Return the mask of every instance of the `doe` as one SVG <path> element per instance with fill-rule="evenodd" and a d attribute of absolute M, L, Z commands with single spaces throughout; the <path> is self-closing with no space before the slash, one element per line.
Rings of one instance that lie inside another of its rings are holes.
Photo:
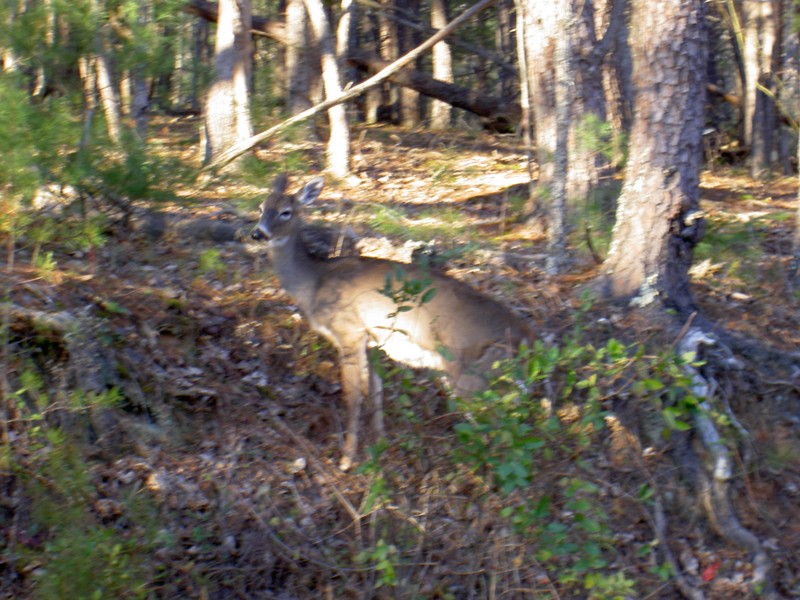
<path fill-rule="evenodd" d="M 287 176 L 283 174 L 276 178 L 272 192 L 263 203 L 261 217 L 251 236 L 256 240 L 267 240 L 270 259 L 282 286 L 293 298 L 312 328 L 330 341 L 339 352 L 343 393 L 347 408 L 347 422 L 343 456 L 339 465 L 342 470 L 349 469 L 356 457 L 359 416 L 364 397 L 369 395 L 374 405 L 374 426 L 379 436 L 383 434 L 382 392 L 380 379 L 372 367 L 368 355 L 368 347 L 379 347 L 392 359 L 410 366 L 437 369 L 445 374 L 455 394 L 463 396 L 477 392 L 485 387 L 494 362 L 517 350 L 521 343 L 533 341 L 533 332 L 524 321 L 502 305 L 456 280 L 417 265 L 357 256 L 322 259 L 309 253 L 301 234 L 304 224 L 300 209 L 317 199 L 324 185 L 321 177 L 312 179 L 297 194 L 286 194 Z"/>

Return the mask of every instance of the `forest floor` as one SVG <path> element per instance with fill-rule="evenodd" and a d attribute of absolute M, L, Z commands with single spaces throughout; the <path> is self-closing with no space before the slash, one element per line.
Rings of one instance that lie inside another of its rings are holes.
<path fill-rule="evenodd" d="M 78 438 L 88 469 L 86 487 L 73 493 L 55 472 L 32 471 L 52 458 L 53 439 L 37 447 L 11 426 L 19 466 L 16 477 L 3 477 L 4 552 L 0 564 L 0 597 L 59 597 L 69 585 L 53 581 L 83 573 L 110 597 L 207 598 L 481 598 L 680 597 L 658 547 L 656 508 L 635 493 L 650 476 L 661 486 L 667 543 L 686 577 L 709 598 L 751 598 L 749 554 L 716 534 L 691 494 L 682 492 L 669 443 L 632 461 L 615 458 L 611 434 L 579 467 L 560 457 L 538 467 L 548 486 L 573 477 L 576 469 L 596 486 L 597 517 L 610 524 L 599 573 L 618 573 L 634 583 L 624 594 L 563 577 L 592 571 L 544 553 L 533 527 L 514 527 L 509 501 L 486 474 L 458 460 L 456 425 L 463 418 L 427 373 L 391 373 L 386 384 L 388 446 L 372 446 L 370 427 L 363 424 L 362 467 L 346 474 L 338 471 L 343 425 L 337 359 L 330 346 L 310 331 L 274 278 L 263 246 L 242 238 L 222 243 L 169 228 L 155 236 L 146 228 L 111 231 L 102 246 L 85 253 L 53 246 L 55 264 L 44 274 L 31 264 L 32 244 L 21 244 L 13 266 L 1 269 L 15 306 L 78 320 L 80 330 L 67 341 L 15 324 L 11 339 L 24 359 L 8 364 L 15 390 L 28 363 L 34 362 L 62 404 L 75 384 L 97 376 L 122 391 L 123 405 L 59 421 Z M 527 181 L 524 152 L 514 138 L 364 128 L 355 135 L 355 177 L 343 183 L 329 183 L 311 217 L 369 239 L 362 251 L 406 260 L 411 239 L 433 241 L 449 257 L 448 272 L 523 313 L 546 340 L 559 340 L 585 321 L 589 343 L 613 336 L 630 343 L 661 344 L 657 325 L 600 302 L 582 311 L 578 288 L 597 272 L 583 234 L 576 234 L 571 273 L 557 278 L 544 274 L 545 242 L 515 223 Z M 800 344 L 800 303 L 788 277 L 797 195 L 796 177 L 757 183 L 729 165 L 702 174 L 702 204 L 710 223 L 692 272 L 695 295 L 704 315 L 727 328 L 782 351 L 795 352 Z M 798 374 L 745 359 L 719 390 L 751 438 L 739 440 L 732 496 L 741 523 L 759 538 L 775 566 L 774 585 L 782 597 L 800 597 L 800 380 Z M 324 147 L 311 143 L 286 144 L 259 153 L 274 165 L 268 173 L 179 185 L 173 200 L 159 204 L 166 215 L 227 221 L 247 232 L 257 217 L 258 198 L 270 189 L 272 173 L 289 169 L 294 190 L 321 164 Z M 91 538 L 83 555 L 61 548 L 53 519 L 37 492 L 70 506 L 121 542 Z M 165 147 L 191 155 L 167 123 L 163 130 Z M 604 585 L 620 591 L 626 585 L 609 575 Z M 577 510 L 565 501 L 561 513 Z"/>

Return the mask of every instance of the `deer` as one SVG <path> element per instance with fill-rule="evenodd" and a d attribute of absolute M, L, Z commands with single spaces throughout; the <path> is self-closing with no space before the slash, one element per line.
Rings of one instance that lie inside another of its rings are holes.
<path fill-rule="evenodd" d="M 533 331 L 525 320 L 501 304 L 464 283 L 425 266 L 357 255 L 325 258 L 312 254 L 303 239 L 303 209 L 318 198 L 324 185 L 323 177 L 312 178 L 295 194 L 287 194 L 288 177 L 284 172 L 275 179 L 272 190 L 261 205 L 261 216 L 251 236 L 256 241 L 266 241 L 269 258 L 283 290 L 290 295 L 312 329 L 328 340 L 338 352 L 341 374 L 341 386 L 347 412 L 344 446 L 339 468 L 346 472 L 356 461 L 360 414 L 364 398 L 369 397 L 373 405 L 373 425 L 378 437 L 384 437 L 382 382 L 370 359 L 370 348 L 379 348 L 392 360 L 412 367 L 433 369 L 441 372 L 455 395 L 465 397 L 485 389 L 494 363 L 518 350 L 521 345 L 534 343 Z"/>

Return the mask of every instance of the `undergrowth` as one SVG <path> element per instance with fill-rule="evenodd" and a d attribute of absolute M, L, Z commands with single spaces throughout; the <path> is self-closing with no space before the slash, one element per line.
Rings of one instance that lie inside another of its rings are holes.
<path fill-rule="evenodd" d="M 631 541 L 620 527 L 620 515 L 608 512 L 614 496 L 624 496 L 635 513 L 649 514 L 656 491 L 640 457 L 634 471 L 641 470 L 640 476 L 629 476 L 625 490 L 608 478 L 609 422 L 616 420 L 615 405 L 633 403 L 641 413 L 650 413 L 654 424 L 652 445 L 663 447 L 673 434 L 689 429 L 699 406 L 687 368 L 700 366 L 693 355 L 679 356 L 669 349 L 657 354 L 647 353 L 642 345 L 629 345 L 612 338 L 599 347 L 583 338 L 582 326 L 577 324 L 572 334 L 559 344 L 536 343 L 530 347 L 522 347 L 518 355 L 496 364 L 494 380 L 488 390 L 472 398 L 455 398 L 452 410 L 464 417 L 452 427 L 454 436 L 438 450 L 447 452 L 446 464 L 453 481 L 469 480 L 480 489 L 477 502 L 490 507 L 494 518 L 504 522 L 509 533 L 499 534 L 504 544 L 519 544 L 531 553 L 529 566 L 517 563 L 521 571 L 515 576 L 542 598 L 575 597 L 610 599 L 637 597 L 644 593 L 640 579 L 629 574 L 623 556 L 633 553 L 650 565 L 649 574 L 656 588 L 672 576 L 671 566 L 661 552 L 655 530 L 650 538 Z M 384 440 L 369 449 L 369 459 L 358 470 L 371 481 L 359 511 L 370 516 L 375 529 L 374 542 L 356 556 L 358 564 L 368 563 L 379 575 L 378 586 L 391 588 L 398 597 L 418 597 L 417 583 L 402 575 L 413 570 L 414 558 L 424 553 L 416 536 L 400 532 L 392 516 L 402 504 L 408 482 L 389 470 L 391 445 Z M 409 456 L 423 457 L 431 451 L 406 438 L 398 446 Z M 421 281 L 417 294 L 428 289 Z M 714 415 L 722 425 L 724 417 Z"/>

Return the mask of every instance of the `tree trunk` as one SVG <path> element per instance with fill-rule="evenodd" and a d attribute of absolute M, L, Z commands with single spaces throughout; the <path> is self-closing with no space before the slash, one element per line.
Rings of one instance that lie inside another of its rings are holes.
<path fill-rule="evenodd" d="M 574 14 L 574 24 L 570 36 L 573 80 L 569 138 L 570 163 L 567 178 L 567 198 L 594 204 L 597 196 L 608 195 L 601 188 L 603 179 L 609 174 L 609 158 L 602 153 L 605 142 L 601 128 L 607 119 L 606 101 L 602 80 L 602 63 L 610 46 L 598 39 L 595 23 L 597 17 L 595 3 L 590 0 L 576 1 L 572 0 L 571 9 L 581 11 Z"/>
<path fill-rule="evenodd" d="M 776 2 L 760 0 L 743 0 L 742 5 L 742 21 L 744 40 L 743 56 L 745 76 L 744 97 L 744 127 L 745 143 L 750 149 L 750 169 L 752 177 L 762 177 L 768 174 L 771 168 L 771 158 L 775 142 L 774 134 L 777 128 L 777 114 L 771 95 L 775 93 L 774 73 L 774 50 L 776 46 L 778 16 L 774 11 Z"/>
<path fill-rule="evenodd" d="M 325 88 L 326 99 L 334 99 L 342 94 L 342 89 L 337 59 L 334 50 L 334 45 L 328 20 L 321 0 L 305 0 L 312 31 L 319 45 L 321 54 L 323 83 Z M 345 177 L 350 171 L 350 156 L 349 129 L 345 106 L 340 103 L 328 109 L 328 113 L 330 128 L 326 164 L 332 174 L 341 178 Z"/>
<path fill-rule="evenodd" d="M 287 44 L 285 54 L 286 76 L 286 107 L 290 115 L 298 114 L 312 105 L 310 98 L 310 81 L 311 61 L 308 36 L 308 23 L 304 0 L 288 0 L 286 7 L 286 32 Z"/>
<path fill-rule="evenodd" d="M 701 139 L 705 98 L 705 60 L 706 52 L 703 0 L 663 0 L 656 11 L 648 0 L 633 0 L 631 19 L 631 53 L 634 58 L 633 84 L 637 94 L 634 101 L 634 117 L 623 189 L 618 203 L 617 218 L 609 253 L 603 265 L 600 283 L 604 292 L 616 298 L 633 298 L 640 306 L 658 300 L 668 307 L 684 312 L 694 310 L 688 274 L 693 248 L 702 236 L 703 221 L 698 211 L 701 156 Z"/>
<path fill-rule="evenodd" d="M 208 91 L 204 124 L 205 130 L 205 165 L 215 161 L 220 155 L 238 142 L 250 138 L 253 134 L 249 109 L 249 74 L 251 66 L 251 7 L 250 0 L 220 0 L 215 50 L 214 80 Z"/>
<path fill-rule="evenodd" d="M 91 138 L 92 122 L 97 105 L 96 84 L 96 73 L 93 63 L 93 58 L 87 56 L 83 56 L 78 58 L 78 69 L 81 80 L 83 91 L 83 116 L 82 133 L 79 148 L 82 151 L 87 151 Z"/>
<path fill-rule="evenodd" d="M 630 0 L 596 0 L 597 13 L 602 24 L 603 35 L 599 43 L 605 47 L 601 59 L 601 76 L 606 102 L 607 120 L 610 124 L 614 135 L 619 138 L 628 134 L 632 126 L 633 114 L 632 62 L 629 40 L 630 27 L 628 5 Z M 616 156 L 612 160 L 620 163 L 623 156 Z"/>
<path fill-rule="evenodd" d="M 403 86 L 399 91 L 400 99 L 400 123 L 405 126 L 411 128 L 419 126 L 421 122 L 421 115 L 420 94 L 412 88 Z M 397 30 L 399 49 L 399 55 L 405 54 L 417 45 L 417 29 L 406 26 L 399 26 Z M 398 10 L 413 15 L 420 15 L 422 0 L 394 0 Z"/>
<path fill-rule="evenodd" d="M 96 73 L 96 84 L 106 120 L 107 131 L 110 139 L 114 144 L 119 144 L 121 140 L 121 111 L 119 95 L 115 83 L 110 57 L 109 24 L 107 18 L 101 14 L 96 0 L 92 0 L 91 6 L 97 21 L 97 28 L 95 32 L 94 45 L 95 55 L 92 60 Z"/>
<path fill-rule="evenodd" d="M 572 8 L 570 2 L 562 2 L 558 7 L 557 28 L 561 33 L 557 39 L 554 52 L 555 116 L 556 138 L 553 164 L 552 199 L 549 213 L 547 271 L 551 274 L 560 274 L 567 263 L 567 183 L 570 166 L 570 153 L 567 148 L 571 121 L 570 114 L 571 90 L 570 90 L 572 54 L 571 34 Z"/>
<path fill-rule="evenodd" d="M 513 0 L 502 0 L 498 3 L 496 11 L 498 26 L 495 35 L 495 52 L 505 63 L 512 64 L 516 61 L 515 51 L 516 45 L 515 28 L 521 20 L 513 11 L 514 5 Z M 518 78 L 512 77 L 507 69 L 499 69 L 498 74 L 496 95 L 502 98 L 512 97 L 518 93 Z"/>
<path fill-rule="evenodd" d="M 543 201 L 552 197 L 554 184 L 561 184 L 554 177 L 554 160 L 558 135 L 556 113 L 556 72 L 555 55 L 558 45 L 565 34 L 558 22 L 558 13 L 566 7 L 574 17 L 571 22 L 570 44 L 564 59 L 572 65 L 571 101 L 569 118 L 570 126 L 568 146 L 570 155 L 569 168 L 566 173 L 566 193 L 571 205 L 591 200 L 598 189 L 606 163 L 596 145 L 587 143 L 606 119 L 605 99 L 601 82 L 600 67 L 607 47 L 599 44 L 596 36 L 594 3 L 590 0 L 552 0 L 548 2 L 528 0 L 526 10 L 525 37 L 534 121 L 535 143 L 539 172 L 536 192 L 529 203 L 528 212 L 535 218 L 541 213 Z"/>
<path fill-rule="evenodd" d="M 520 127 L 526 154 L 526 164 L 529 178 L 528 191 L 529 204 L 535 195 L 534 174 L 534 156 L 532 130 L 533 116 L 531 101 L 532 86 L 530 81 L 531 71 L 528 65 L 528 56 L 526 40 L 527 36 L 526 24 L 528 20 L 526 13 L 527 2 L 523 0 L 514 0 L 516 13 L 516 43 L 518 68 L 520 83 Z"/>
<path fill-rule="evenodd" d="M 131 85 L 132 89 L 130 111 L 130 117 L 133 118 L 136 132 L 141 139 L 145 139 L 147 134 L 149 99 L 150 83 L 149 79 L 146 75 L 146 68 L 142 61 L 131 68 Z M 139 6 L 138 17 L 139 24 L 143 29 L 151 19 L 149 2 L 141 2 Z"/>
<path fill-rule="evenodd" d="M 453 76 L 452 59 L 450 47 L 446 42 L 441 42 L 432 47 L 432 59 L 433 79 L 449 83 L 453 83 Z M 450 127 L 452 110 L 450 104 L 439 101 L 432 101 L 430 107 L 430 128 L 444 130 Z M 443 29 L 447 23 L 447 9 L 446 0 L 431 0 L 431 24 L 434 29 Z"/>

